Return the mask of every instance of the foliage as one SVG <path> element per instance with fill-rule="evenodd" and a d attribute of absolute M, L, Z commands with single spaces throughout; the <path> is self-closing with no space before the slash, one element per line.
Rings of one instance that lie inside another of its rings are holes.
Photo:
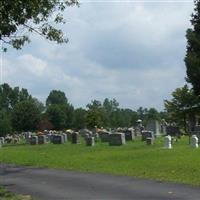
<path fill-rule="evenodd" d="M 94 128 L 96 126 L 98 127 L 102 127 L 106 122 L 106 113 L 100 101 L 97 100 L 93 100 L 91 103 L 86 106 L 88 109 L 86 116 L 86 123 L 88 128 Z"/>
<path fill-rule="evenodd" d="M 200 95 L 200 78 L 199 80 L 200 74 L 200 36 L 199 38 L 200 32 L 200 2 L 199 0 L 195 0 L 195 7 L 194 12 L 192 15 L 191 23 L 193 27 L 188 29 L 186 34 L 187 42 L 187 49 L 185 59 L 187 77 L 187 81 L 192 84 L 194 91 L 196 95 Z"/>
<path fill-rule="evenodd" d="M 86 113 L 87 113 L 85 109 L 81 108 L 78 108 L 74 110 L 73 126 L 73 128 L 79 129 L 87 127 L 86 126 Z"/>
<path fill-rule="evenodd" d="M 10 134 L 12 130 L 11 118 L 9 114 L 9 113 L 4 110 L 0 110 L 0 137 L 5 136 L 7 135 L 5 134 Z"/>
<path fill-rule="evenodd" d="M 52 105 L 55 104 L 64 105 L 68 104 L 68 101 L 65 95 L 65 93 L 59 90 L 52 90 L 48 96 L 46 102 L 46 106 Z"/>
<path fill-rule="evenodd" d="M 23 88 L 20 91 L 19 87 L 16 87 L 12 89 L 8 84 L 4 83 L 5 84 L 0 85 L 0 109 L 5 109 L 7 111 L 12 110 L 16 104 L 22 101 L 28 100 L 32 99 L 32 97 L 28 92 L 27 90 Z"/>
<path fill-rule="evenodd" d="M 0 194 L 1 200 L 32 200 L 32 198 L 28 195 L 18 195 L 10 192 L 1 187 L 0 188 Z"/>
<path fill-rule="evenodd" d="M 36 127 L 38 122 L 40 118 L 40 110 L 35 102 L 36 101 L 30 100 L 24 100 L 26 101 L 22 101 L 15 105 L 15 106 L 12 113 L 12 123 L 15 130 L 20 131 L 25 131 L 36 130 Z"/>
<path fill-rule="evenodd" d="M 67 98 L 65 95 L 65 93 L 59 90 L 52 90 L 48 96 L 46 101 L 47 111 L 46 109 L 47 118 L 53 125 L 56 130 L 64 129 L 65 128 L 71 128 L 73 121 L 73 114 L 74 110 L 73 106 L 69 103 Z"/>
<path fill-rule="evenodd" d="M 188 111 L 188 108 L 191 108 L 196 105 L 200 103 L 200 99 L 194 93 L 192 89 L 189 89 L 187 85 L 184 85 L 183 87 L 175 89 L 176 90 L 172 92 L 172 99 L 170 100 L 165 100 L 165 108 L 171 121 L 173 121 L 179 124 L 179 125 L 183 125 L 186 126 L 185 115 L 189 112 L 191 111 Z"/>
<path fill-rule="evenodd" d="M 55 41 L 58 43 L 64 43 L 68 41 L 64 36 L 63 31 L 56 27 L 56 24 L 65 23 L 62 13 L 68 6 L 78 5 L 78 2 L 75 0 L 64 0 L 60 1 L 56 0 L 33 0 L 29 1 L 21 0 L 10 1 L 6 0 L 1 0 L 0 9 L 1 17 L 0 34 L 0 38 L 4 43 L 12 45 L 15 49 L 21 49 L 26 42 L 30 42 L 29 33 L 34 32 L 38 34 L 51 41 Z"/>
<path fill-rule="evenodd" d="M 62 105 L 55 105 L 57 104 L 48 106 L 46 113 L 49 120 L 53 125 L 54 129 L 58 130 L 63 129 L 65 128 L 66 118 L 64 110 Z"/>

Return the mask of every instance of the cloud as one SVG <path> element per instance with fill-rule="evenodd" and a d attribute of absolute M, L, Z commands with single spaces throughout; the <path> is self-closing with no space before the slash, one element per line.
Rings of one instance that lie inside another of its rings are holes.
<path fill-rule="evenodd" d="M 185 53 L 186 46 L 185 31 L 190 25 L 189 19 L 193 8 L 193 3 L 124 3 L 82 3 L 80 8 L 68 8 L 65 14 L 67 21 L 64 31 L 71 41 L 66 45 L 59 45 L 43 40 L 38 36 L 33 35 L 31 44 L 27 46 L 21 51 L 10 50 L 8 53 L 4 54 L 4 80 L 14 86 L 18 85 L 26 88 L 35 96 L 44 102 L 49 93 L 53 89 L 58 89 L 64 91 L 72 104 L 76 106 L 84 106 L 93 99 L 116 98 L 122 107 L 127 107 L 135 109 L 140 106 L 147 107 L 163 108 L 163 99 L 169 98 L 170 94 L 176 87 L 180 87 L 184 84 L 185 68 L 183 60 Z"/>

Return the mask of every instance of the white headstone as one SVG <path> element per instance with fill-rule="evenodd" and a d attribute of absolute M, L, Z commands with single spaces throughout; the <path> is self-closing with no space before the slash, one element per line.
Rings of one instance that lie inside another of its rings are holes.
<path fill-rule="evenodd" d="M 198 139 L 196 135 L 192 135 L 191 139 L 190 140 L 190 146 L 193 148 L 198 148 Z"/>
<path fill-rule="evenodd" d="M 164 137 L 164 148 L 167 149 L 171 149 L 172 148 L 172 144 L 171 143 L 172 139 L 170 135 L 168 135 Z"/>

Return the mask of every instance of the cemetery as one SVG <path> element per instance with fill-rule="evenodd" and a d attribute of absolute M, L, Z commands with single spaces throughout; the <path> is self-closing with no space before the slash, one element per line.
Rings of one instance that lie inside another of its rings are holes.
<path fill-rule="evenodd" d="M 32 200 L 31 196 L 36 193 L 36 199 L 52 200 L 63 199 L 79 199 L 85 195 L 90 198 L 82 199 L 131 199 L 140 196 L 139 200 L 150 199 L 187 199 L 192 194 L 191 200 L 200 200 L 200 50 L 200 0 L 195 0 L 190 2 L 160 1 L 100 1 L 82 1 L 76 0 L 54 1 L 32 1 L 18 0 L 12 1 L 3 0 L 0 9 L 1 14 L 0 39 L 1 43 L 0 64 L 0 200 Z M 18 53 L 12 51 L 12 49 L 20 50 L 32 41 L 34 45 Z M 27 195 L 17 195 L 25 191 L 31 192 Z M 50 43 L 60 43 L 59 47 Z M 44 38 L 48 43 L 42 42 Z"/>
<path fill-rule="evenodd" d="M 194 172 L 199 170 L 200 155 L 199 140 L 196 134 L 190 136 L 186 135 L 181 135 L 178 127 L 170 125 L 165 127 L 166 132 L 162 132 L 161 123 L 150 121 L 151 124 L 141 129 L 137 127 L 126 128 L 108 129 L 101 128 L 92 130 L 86 129 L 82 129 L 77 132 L 70 129 L 63 131 L 46 130 L 43 132 L 25 132 L 19 135 L 2 137 L 0 139 L 0 162 L 21 165 L 28 165 L 40 167 L 45 167 L 85 172 L 85 171 L 119 175 L 123 175 L 176 182 L 200 186 L 200 175 L 198 172 L 194 177 Z M 195 127 L 195 134 L 197 131 L 198 127 Z M 140 122 L 137 126 L 142 126 Z M 18 142 L 16 144 L 16 138 L 18 138 Z"/>

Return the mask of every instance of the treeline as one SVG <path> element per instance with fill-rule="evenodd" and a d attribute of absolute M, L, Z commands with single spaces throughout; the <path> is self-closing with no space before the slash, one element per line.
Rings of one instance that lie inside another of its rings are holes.
<path fill-rule="evenodd" d="M 94 126 L 107 128 L 120 127 L 127 127 L 134 126 L 139 118 L 145 123 L 148 119 L 156 119 L 160 120 L 165 116 L 165 112 L 159 112 L 154 108 L 149 109 L 140 107 L 138 110 L 134 111 L 130 109 L 124 109 L 119 107 L 119 103 L 114 99 L 110 99 L 106 98 L 103 102 L 97 100 L 93 100 L 84 108 L 75 108 L 68 100 L 64 92 L 57 90 L 52 90 L 46 100 L 45 105 L 29 93 L 27 89 L 16 87 L 12 88 L 7 84 L 0 85 L 0 135 L 4 135 L 9 133 L 25 131 L 32 131 L 49 129 L 60 130 L 71 128 L 75 129 L 88 128 L 94 128 Z"/>

